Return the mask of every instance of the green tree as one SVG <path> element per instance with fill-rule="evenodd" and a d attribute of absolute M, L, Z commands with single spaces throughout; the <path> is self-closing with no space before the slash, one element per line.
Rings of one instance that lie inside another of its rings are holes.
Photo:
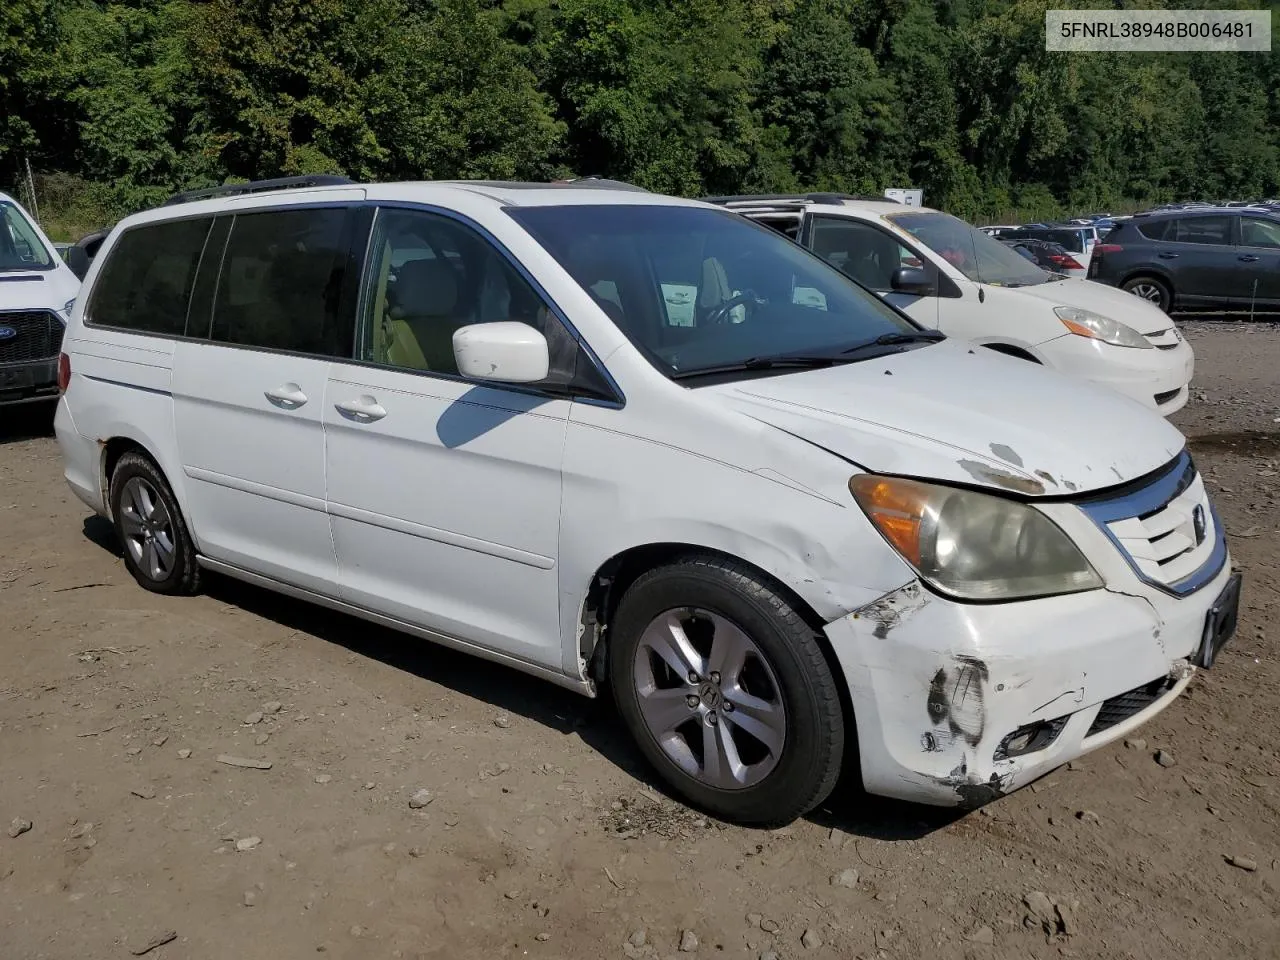
<path fill-rule="evenodd" d="M 57 110 L 51 112 L 49 76 L 56 56 L 59 42 L 55 12 L 51 0 L 6 0 L 0 7 L 0 171 L 5 171 L 12 180 L 17 178 L 18 153 L 39 148 L 41 130 L 51 128 Z"/>
<path fill-rule="evenodd" d="M 156 202 L 175 189 L 198 182 L 217 182 L 222 167 L 204 151 L 205 117 L 194 83 L 191 60 L 187 53 L 186 36 L 192 17 L 192 6 L 182 0 L 144 0 L 132 3 L 78 3 L 65 8 L 60 19 L 62 40 L 56 86 L 66 91 L 65 100 L 76 123 L 78 167 L 86 177 L 109 185 L 120 207 L 130 208 Z"/>
<path fill-rule="evenodd" d="M 762 92 L 763 109 L 766 120 L 784 131 L 791 150 L 791 166 L 798 181 L 812 188 L 874 193 L 899 179 L 895 149 L 902 132 L 901 103 L 894 82 L 883 75 L 870 50 L 859 45 L 847 5 L 836 0 L 807 0 L 796 7 L 785 22 L 787 28 L 772 51 Z"/>

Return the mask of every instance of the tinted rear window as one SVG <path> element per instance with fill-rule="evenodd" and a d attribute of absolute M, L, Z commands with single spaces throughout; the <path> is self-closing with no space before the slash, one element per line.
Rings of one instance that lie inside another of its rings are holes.
<path fill-rule="evenodd" d="M 138 226 L 128 229 L 113 246 L 95 284 L 87 310 L 89 323 L 133 331 L 178 336 L 184 335 L 192 288 L 212 218 L 197 218 Z"/>
<path fill-rule="evenodd" d="M 1231 218 L 1227 216 L 1184 217 L 1170 221 L 1168 230 L 1163 239 L 1186 243 L 1194 243 L 1210 245 L 1225 245 L 1230 243 L 1231 229 Z"/>
<path fill-rule="evenodd" d="M 354 304 L 344 304 L 342 293 L 349 273 L 350 213 L 347 208 L 330 207 L 318 209 L 269 211 L 236 215 L 222 261 L 211 331 L 213 340 L 231 344 L 329 356 L 351 357 L 355 318 Z"/>
<path fill-rule="evenodd" d="M 1021 238 L 1031 238 L 1056 243 L 1073 252 L 1084 252 L 1083 234 L 1079 231 L 1069 229 L 1033 228 L 1020 232 L 1016 237 Z"/>
<path fill-rule="evenodd" d="M 1134 224 L 1139 233 L 1148 239 L 1160 241 L 1166 239 L 1166 235 L 1169 225 L 1174 221 L 1167 220 L 1145 221 L 1137 222 Z"/>

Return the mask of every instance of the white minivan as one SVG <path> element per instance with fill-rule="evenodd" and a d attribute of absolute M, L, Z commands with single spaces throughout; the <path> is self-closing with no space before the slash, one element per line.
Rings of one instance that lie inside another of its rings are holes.
<path fill-rule="evenodd" d="M 989 801 L 1129 732 L 1169 705 L 1233 633 L 1239 592 L 1221 525 L 1179 432 L 1147 408 L 1122 396 L 924 329 L 820 259 L 773 231 L 712 205 L 600 185 L 460 182 L 303 187 L 171 205 L 122 220 L 92 264 L 65 341 L 56 429 L 71 489 L 117 528 L 129 572 L 147 590 L 188 593 L 212 570 L 492 659 L 590 696 L 607 684 L 638 747 L 677 794 L 719 816 L 751 824 L 784 823 L 822 802 L 846 764 L 874 794 L 966 807 Z"/>
<path fill-rule="evenodd" d="M 1103 284 L 1048 273 L 977 228 L 941 211 L 831 194 L 722 197 L 711 200 L 786 233 L 924 325 L 1004 353 L 1111 387 L 1168 417 L 1186 404 L 1194 368 L 1194 353 L 1169 317 L 1157 307 Z"/>
<path fill-rule="evenodd" d="M 0 192 L 0 409 L 13 405 L 43 402 L 50 405 L 57 396 L 57 365 L 65 324 L 81 283 L 26 211 L 10 196 Z"/>

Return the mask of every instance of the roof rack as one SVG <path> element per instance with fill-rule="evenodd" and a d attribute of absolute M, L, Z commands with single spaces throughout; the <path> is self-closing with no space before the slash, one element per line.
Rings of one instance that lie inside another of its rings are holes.
<path fill-rule="evenodd" d="M 323 174 L 294 176 L 224 185 L 176 193 L 167 199 L 163 205 L 170 205 L 220 197 L 286 189 L 346 185 L 353 183 L 351 179 L 344 176 Z"/>
<path fill-rule="evenodd" d="M 898 203 L 893 199 L 880 196 L 847 194 L 832 192 L 810 192 L 794 194 L 770 194 L 711 196 L 701 198 L 706 202 L 723 205 L 776 205 L 781 203 L 802 204 L 840 204 L 846 201 L 861 201 Z"/>

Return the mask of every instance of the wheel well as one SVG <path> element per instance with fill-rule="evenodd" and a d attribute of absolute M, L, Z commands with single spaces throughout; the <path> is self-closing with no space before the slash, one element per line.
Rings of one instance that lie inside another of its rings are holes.
<path fill-rule="evenodd" d="M 846 722 L 846 761 L 861 783 L 860 762 L 857 750 L 856 714 L 843 670 L 826 634 L 824 619 L 791 588 L 757 566 L 725 552 L 695 545 L 679 543 L 659 543 L 637 546 L 621 552 L 602 564 L 593 577 L 581 613 L 580 656 L 587 665 L 587 675 L 598 684 L 606 684 L 608 676 L 607 658 L 609 625 L 623 595 L 632 583 L 648 570 L 671 564 L 694 555 L 711 556 L 749 567 L 754 574 L 790 603 L 812 629 L 837 685 Z"/>
<path fill-rule="evenodd" d="M 1159 274 L 1148 271 L 1138 271 L 1124 277 L 1120 284 L 1121 288 L 1134 281 L 1143 279 L 1155 281 L 1169 291 L 1171 298 L 1174 292 L 1173 285 L 1170 280 Z"/>
<path fill-rule="evenodd" d="M 1013 345 L 1000 343 L 991 343 L 981 345 L 988 349 L 1001 354 L 1035 363 L 1041 363 L 1038 359 L 1027 351 L 1019 347 Z"/>
<path fill-rule="evenodd" d="M 137 452 L 155 462 L 153 458 L 143 445 L 128 438 L 116 437 L 107 441 L 104 446 L 102 462 L 103 466 L 101 481 L 103 500 L 108 513 L 112 512 L 109 494 L 111 479 L 117 464 L 122 456 L 128 452 Z"/>

